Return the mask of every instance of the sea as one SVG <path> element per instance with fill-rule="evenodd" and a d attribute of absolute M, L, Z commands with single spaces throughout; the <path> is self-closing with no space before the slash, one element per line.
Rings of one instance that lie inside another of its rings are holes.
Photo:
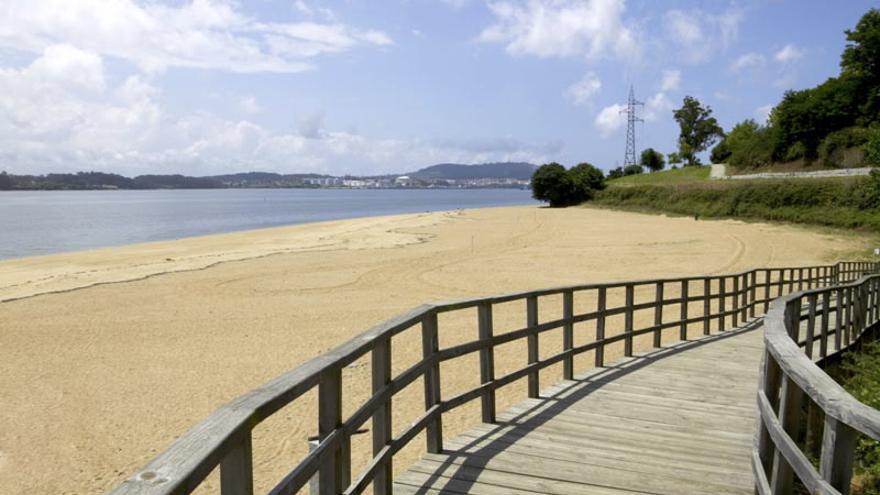
<path fill-rule="evenodd" d="M 0 260 L 75 251 L 104 247 L 286 225 L 370 216 L 488 207 L 535 204 L 528 190 L 505 189 L 222 189 L 218 190 L 156 190 L 140 191 L 124 190 L 92 191 L 16 191 L 0 192 Z"/>

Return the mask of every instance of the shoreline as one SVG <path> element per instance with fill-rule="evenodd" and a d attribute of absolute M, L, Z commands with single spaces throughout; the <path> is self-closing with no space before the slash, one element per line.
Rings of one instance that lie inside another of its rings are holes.
<path fill-rule="evenodd" d="M 104 284 L 133 282 L 165 274 L 204 270 L 222 263 L 246 261 L 286 253 L 377 247 L 370 238 L 353 239 L 357 232 L 367 230 L 375 237 L 375 228 L 387 225 L 394 239 L 383 239 L 389 248 L 424 242 L 425 238 L 415 234 L 399 232 L 403 229 L 427 227 L 455 218 L 471 210 L 488 210 L 502 208 L 526 208 L 539 206 L 525 205 L 458 209 L 429 212 L 355 217 L 293 224 L 119 245 L 112 245 L 92 249 L 6 259 L 0 260 L 0 304 L 41 295 L 63 293 Z M 250 240 L 261 242 L 262 246 L 241 250 L 242 245 Z M 89 270 L 67 271 L 71 265 L 81 265 L 87 263 Z M 315 240 L 307 237 L 316 230 L 321 230 L 321 237 Z M 140 258 L 135 267 L 130 264 L 131 258 Z M 181 251 L 188 253 L 184 256 L 172 257 Z M 9 273 L 19 271 L 18 279 Z M 130 274 L 108 275 L 122 271 Z M 118 264 L 107 263 L 108 257 Z"/>
<path fill-rule="evenodd" d="M 112 488 L 216 408 L 380 323 L 423 303 L 582 283 L 730 272 L 757 266 L 803 265 L 821 262 L 866 244 L 861 241 L 777 225 L 667 217 L 587 208 L 555 209 L 523 206 L 469 209 L 454 214 L 423 213 L 306 224 L 78 253 L 17 261 L 20 278 L 26 274 L 40 283 L 24 289 L 47 289 L 51 284 L 82 283 L 86 277 L 129 276 L 162 264 L 170 251 L 174 259 L 218 262 L 210 267 L 82 288 L 46 297 L 30 297 L 0 304 L 0 394 L 9 404 L 0 410 L 0 493 L 102 493 Z M 262 423 L 255 432 L 254 447 L 257 491 L 271 486 L 307 451 L 306 438 L 316 433 L 315 398 L 310 396 Z M 344 371 L 345 397 L 355 401 L 371 389 L 368 362 L 358 361 Z M 475 357 L 444 376 L 443 395 L 449 397 L 472 385 L 478 365 Z M 441 348 L 474 337 L 476 314 L 444 323 Z M 394 405 L 394 425 L 405 425 L 424 411 L 419 386 Z M 444 417 L 444 430 L 450 435 L 471 425 L 479 413 L 464 406 Z M 495 319 L 498 332 L 522 327 L 524 307 L 497 308 Z M 420 341 L 394 340 L 395 375 L 406 368 L 408 356 L 421 354 Z M 496 353 L 497 373 L 521 367 L 523 350 L 507 346 Z M 356 470 L 371 454 L 369 442 L 358 437 L 351 446 Z M 523 400 L 517 385 L 498 392 L 499 410 Z M 552 300 L 542 304 L 541 319 L 558 318 L 562 305 Z M 560 374 L 552 367 L 542 374 L 542 387 L 559 381 Z M 561 336 L 549 335 L 541 340 L 542 350 L 561 346 Z M 404 469 L 419 453 L 403 450 L 396 469 Z M 275 249 L 276 253 L 234 261 L 227 258 Z M 576 312 L 593 306 L 591 301 L 576 301 Z M 4 280 L 10 278 L 8 262 L 0 262 Z M 83 274 L 51 279 L 52 272 Z M 207 489 L 217 488 L 217 479 L 208 478 Z M 607 336 L 618 330 L 617 323 L 609 323 Z M 96 264 L 113 270 L 95 273 Z"/>

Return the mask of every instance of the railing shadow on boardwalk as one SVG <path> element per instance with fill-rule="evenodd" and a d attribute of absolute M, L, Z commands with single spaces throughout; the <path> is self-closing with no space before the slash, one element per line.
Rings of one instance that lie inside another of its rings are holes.
<path fill-rule="evenodd" d="M 467 493 L 469 487 L 478 482 L 476 478 L 468 480 L 466 476 L 455 476 L 466 470 L 485 468 L 490 460 L 522 436 L 522 432 L 532 431 L 545 424 L 573 405 L 621 378 L 658 362 L 697 348 L 702 347 L 760 329 L 763 322 L 763 316 L 752 319 L 739 327 L 693 340 L 681 341 L 628 358 L 621 358 L 591 373 L 586 377 L 566 381 L 563 388 L 557 384 L 549 395 L 541 395 L 539 404 L 529 407 L 508 420 L 495 422 L 491 431 L 454 449 L 444 449 L 441 454 L 450 458 L 440 463 L 434 473 L 428 476 L 422 486 L 412 493 L 423 495 L 436 491 L 444 492 L 451 482 L 456 484 L 455 493 Z M 437 484 L 443 478 L 449 478 L 449 483 Z M 454 461 L 467 459 L 467 463 L 458 464 Z M 483 443 L 494 436 L 488 443 Z"/>

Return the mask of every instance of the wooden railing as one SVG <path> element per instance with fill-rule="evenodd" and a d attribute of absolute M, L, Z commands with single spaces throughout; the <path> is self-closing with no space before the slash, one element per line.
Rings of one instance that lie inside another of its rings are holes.
<path fill-rule="evenodd" d="M 880 441 L 880 412 L 856 400 L 820 368 L 832 356 L 858 342 L 863 333 L 872 329 L 880 319 L 880 263 L 867 263 L 851 267 L 838 285 L 793 293 L 774 301 L 764 321 L 766 349 L 758 395 L 758 434 L 752 460 L 756 481 L 756 492 L 762 494 L 793 494 L 795 474 L 810 494 L 849 494 L 853 474 L 853 460 L 858 434 Z M 818 468 L 810 461 L 818 458 Z"/>
<path fill-rule="evenodd" d="M 222 495 L 252 494 L 253 490 L 252 429 L 266 418 L 304 394 L 317 388 L 319 444 L 268 492 L 272 494 L 296 493 L 316 474 L 321 494 L 359 494 L 372 484 L 374 494 L 391 494 L 392 465 L 395 454 L 422 432 L 426 432 L 426 452 L 437 453 L 443 449 L 443 414 L 479 398 L 482 422 L 494 422 L 496 390 L 525 378 L 528 397 L 538 397 L 540 372 L 546 368 L 561 363 L 563 380 L 574 377 L 574 357 L 592 351 L 592 365 L 603 367 L 607 346 L 622 344 L 624 356 L 632 356 L 634 340 L 641 335 L 660 347 L 664 330 L 675 332 L 684 341 L 693 333 L 707 334 L 732 328 L 767 310 L 772 300 L 793 291 L 833 285 L 857 277 L 867 268 L 852 262 L 826 266 L 760 269 L 734 274 L 570 286 L 422 306 L 383 323 L 216 410 L 114 490 L 114 494 L 167 494 L 190 493 L 219 465 Z M 441 363 L 478 353 L 480 385 L 449 398 L 441 395 Z M 343 368 L 368 355 L 373 393 L 347 417 L 342 417 Z M 393 396 L 421 377 L 424 383 L 424 412 L 407 428 L 393 437 L 391 421 Z M 476 339 L 441 349 L 438 316 L 450 312 L 470 314 L 478 329 Z M 396 376 L 392 376 L 392 338 L 407 332 L 421 335 L 422 358 Z M 495 350 L 499 345 L 525 340 L 528 349 L 521 369 L 496 377 Z M 372 460 L 352 479 L 351 436 L 371 420 Z M 525 303 L 524 327 L 497 333 L 492 309 L 506 303 Z M 561 349 L 548 357 L 539 358 L 540 337 L 553 329 L 562 329 Z M 549 298 L 562 303 L 561 318 L 540 322 L 538 305 Z M 575 325 L 591 321 L 593 340 L 575 346 Z M 590 301 L 590 310 L 576 313 L 576 302 Z M 637 302 L 636 294 L 649 298 Z"/>

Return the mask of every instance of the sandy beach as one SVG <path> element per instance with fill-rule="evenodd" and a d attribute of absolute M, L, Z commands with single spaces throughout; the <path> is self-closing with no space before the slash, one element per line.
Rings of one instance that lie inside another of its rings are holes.
<path fill-rule="evenodd" d="M 705 221 L 583 208 L 554 210 L 529 206 L 376 217 L 252 231 L 0 262 L 0 493 L 101 493 L 110 489 L 215 408 L 383 320 L 425 302 L 576 283 L 729 272 L 755 267 L 828 263 L 868 246 L 863 240 L 794 227 L 730 221 Z M 309 395 L 254 430 L 256 488 L 271 487 L 306 451 L 305 439 L 315 431 L 314 398 Z M 419 384 L 395 406 L 395 425 L 417 416 L 422 406 Z M 369 388 L 369 367 L 359 362 L 345 373 L 345 389 L 352 397 Z M 443 375 L 444 391 L 472 382 L 476 368 Z M 445 422 L 449 434 L 479 419 L 466 408 Z M 356 466 L 368 457 L 368 434 L 352 445 Z M 418 448 L 403 451 L 397 469 L 418 457 Z M 394 352 L 416 352 L 417 342 L 402 345 Z M 500 368 L 506 358 L 524 360 L 513 351 L 498 358 Z M 501 401 L 516 402 L 517 388 Z M 208 479 L 206 489 L 216 487 L 216 479 Z"/>

